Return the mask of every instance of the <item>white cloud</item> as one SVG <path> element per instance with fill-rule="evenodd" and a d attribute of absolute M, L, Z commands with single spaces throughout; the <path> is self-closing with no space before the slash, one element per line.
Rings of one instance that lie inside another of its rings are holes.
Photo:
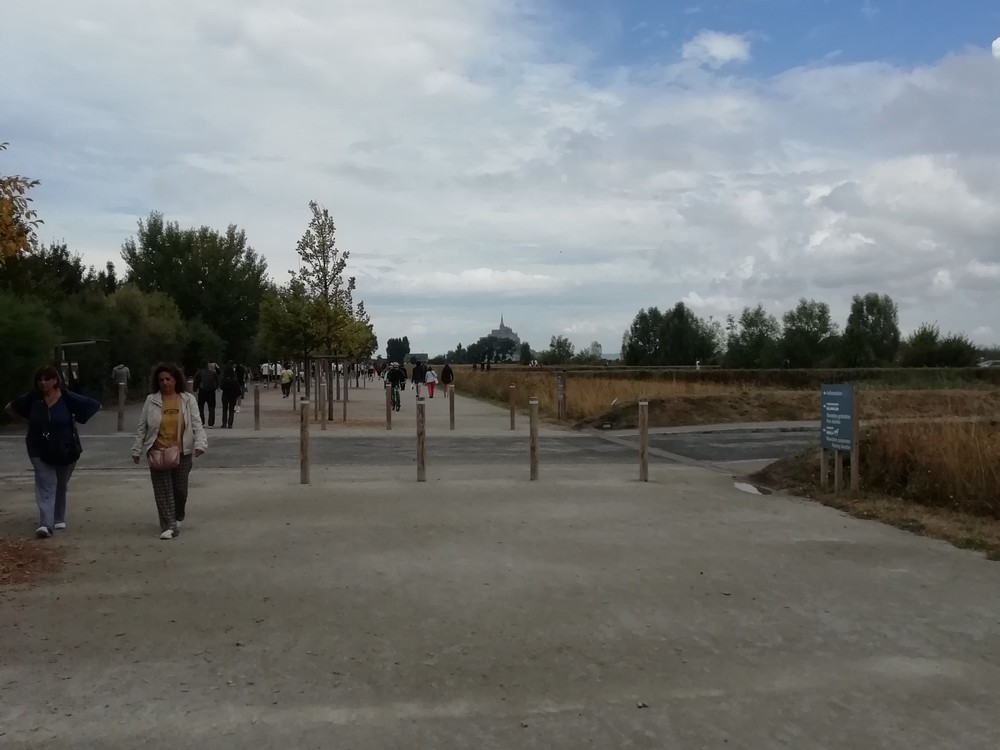
<path fill-rule="evenodd" d="M 992 53 L 995 59 L 1000 60 L 1000 37 L 999 37 L 993 41 L 992 46 Z"/>
<path fill-rule="evenodd" d="M 692 39 L 685 43 L 682 48 L 682 58 L 714 68 L 733 62 L 747 62 L 750 58 L 750 45 L 747 39 L 742 35 L 725 33 L 709 30 L 703 30 Z"/>
<path fill-rule="evenodd" d="M 825 299 L 843 322 L 853 293 L 884 290 L 899 300 L 904 327 L 935 319 L 947 330 L 994 326 L 1000 312 L 996 291 L 1000 262 L 998 203 L 1000 68 L 985 50 L 965 50 L 920 67 L 829 61 L 766 76 L 725 64 L 750 61 L 748 38 L 707 31 L 649 63 L 596 71 L 591 60 L 554 59 L 550 13 L 543 0 L 514 5 L 503 0 L 302 0 L 286 3 L 181 0 L 149 8 L 125 1 L 22 3 L 18 26 L 0 26 L 0 45 L 24 70 L 5 82 L 0 137 L 13 145 L 0 161 L 4 170 L 42 179 L 35 195 L 46 239 L 65 239 L 95 264 L 114 258 L 138 218 L 155 208 L 186 224 L 242 225 L 278 280 L 295 264 L 294 247 L 308 220 L 307 201 L 315 198 L 330 208 L 381 340 L 411 331 L 415 350 L 444 351 L 493 329 L 500 315 L 536 347 L 572 328 L 578 347 L 598 338 L 612 352 L 638 308 L 683 301 L 717 318 L 759 301 L 777 313 L 805 295 Z"/>

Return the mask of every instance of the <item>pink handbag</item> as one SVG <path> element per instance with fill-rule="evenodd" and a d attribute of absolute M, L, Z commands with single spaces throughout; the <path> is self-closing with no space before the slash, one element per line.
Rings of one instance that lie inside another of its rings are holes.
<path fill-rule="evenodd" d="M 180 412 L 178 416 L 177 435 L 177 445 L 167 447 L 160 449 L 154 448 L 149 450 L 147 454 L 147 459 L 151 469 L 159 471 L 166 471 L 179 467 L 181 458 L 181 448 L 183 429 L 183 406 L 184 408 L 183 396 L 181 400 Z"/>

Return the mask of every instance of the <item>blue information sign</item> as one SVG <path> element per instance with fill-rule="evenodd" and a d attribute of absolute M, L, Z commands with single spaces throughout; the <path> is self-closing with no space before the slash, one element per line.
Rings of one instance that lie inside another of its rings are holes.
<path fill-rule="evenodd" d="M 821 448 L 842 451 L 851 451 L 853 446 L 854 391 L 852 385 L 842 384 L 821 386 L 821 417 L 820 436 Z"/>

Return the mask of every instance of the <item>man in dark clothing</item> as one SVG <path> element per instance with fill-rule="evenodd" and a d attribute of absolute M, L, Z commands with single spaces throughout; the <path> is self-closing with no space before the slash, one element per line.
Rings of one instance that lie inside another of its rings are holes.
<path fill-rule="evenodd" d="M 232 429 L 236 405 L 241 393 L 241 385 L 238 376 L 238 372 L 234 362 L 230 360 L 226 365 L 223 371 L 221 383 L 222 397 L 222 407 L 223 429 Z"/>
<path fill-rule="evenodd" d="M 216 403 L 216 393 L 219 383 L 218 376 L 214 370 L 210 368 L 209 363 L 205 362 L 202 368 L 196 372 L 193 381 L 193 387 L 197 394 L 197 398 L 201 420 L 210 429 L 214 428 Z M 205 421 L 205 404 L 209 406 L 209 420 Z"/>

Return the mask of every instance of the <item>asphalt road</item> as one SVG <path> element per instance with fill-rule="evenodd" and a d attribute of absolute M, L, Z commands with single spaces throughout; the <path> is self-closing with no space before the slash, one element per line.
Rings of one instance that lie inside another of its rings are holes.
<path fill-rule="evenodd" d="M 671 454 L 695 461 L 739 468 L 744 465 L 764 463 L 798 452 L 816 439 L 812 432 L 730 431 L 708 433 L 656 434 L 650 436 L 651 463 L 672 462 Z M 311 437 L 311 458 L 313 466 L 405 466 L 415 462 L 415 436 L 400 433 L 353 436 L 322 435 L 314 432 Z M 297 465 L 299 457 L 298 437 L 250 436 L 216 430 L 210 434 L 211 450 L 200 460 L 205 468 L 291 467 Z M 457 435 L 429 435 L 427 439 L 427 461 L 446 462 L 450 465 L 525 464 L 528 452 L 528 437 L 522 434 L 507 436 L 465 436 Z M 540 460 L 545 464 L 633 463 L 636 459 L 637 437 L 612 433 L 567 433 L 544 436 L 540 441 Z M 79 469 L 103 469 L 130 468 L 129 450 L 131 435 L 84 435 L 85 452 Z M 0 475 L 20 473 L 29 470 L 21 437 L 9 434 L 0 437 Z"/>

